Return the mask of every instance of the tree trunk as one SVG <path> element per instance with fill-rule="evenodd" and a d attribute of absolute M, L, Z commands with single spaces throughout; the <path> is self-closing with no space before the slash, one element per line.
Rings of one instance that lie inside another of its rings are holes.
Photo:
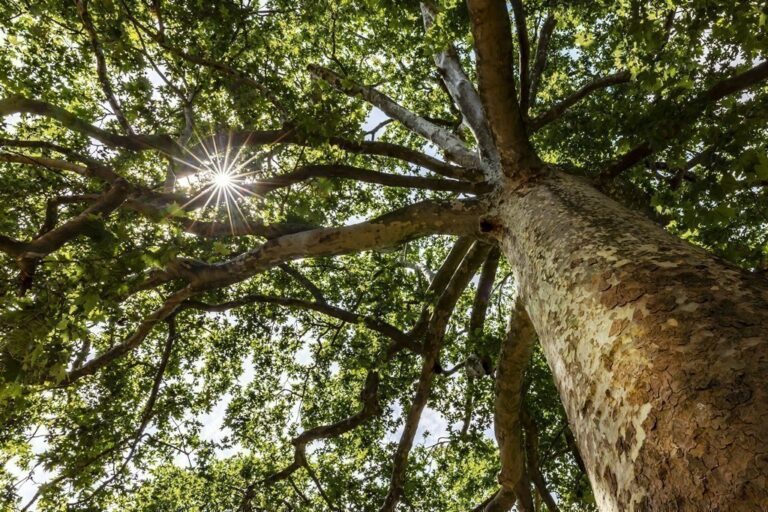
<path fill-rule="evenodd" d="M 551 174 L 522 191 L 507 192 L 499 201 L 494 218 L 483 222 L 483 228 L 498 236 L 509 261 L 515 269 L 521 292 L 547 358 L 602 511 L 727 511 L 768 510 L 768 282 L 762 276 L 750 275 L 677 238 L 571 176 Z"/>

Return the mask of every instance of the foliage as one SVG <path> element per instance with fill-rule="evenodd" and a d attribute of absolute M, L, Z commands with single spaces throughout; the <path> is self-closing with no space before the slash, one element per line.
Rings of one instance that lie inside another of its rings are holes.
<path fill-rule="evenodd" d="M 67 371 L 125 341 L 180 285 L 172 280 L 144 290 L 139 285 L 177 260 L 218 263 L 259 247 L 263 236 L 191 233 L 185 221 L 231 223 L 243 217 L 261 225 L 305 224 L 335 227 L 374 218 L 423 199 L 452 199 L 454 193 L 319 177 L 262 194 L 241 194 L 228 210 L 223 203 L 202 208 L 142 197 L 150 213 L 129 206 L 92 219 L 77 237 L 39 259 L 30 290 L 19 294 L 19 264 L 11 254 L 0 254 L 0 416 L 1 499 L 8 509 L 26 503 L 40 483 L 39 510 L 236 510 L 247 487 L 290 465 L 294 456 L 291 440 L 306 429 L 339 421 L 361 410 L 360 394 L 370 370 L 380 374 L 379 401 L 384 412 L 341 436 L 315 441 L 307 447 L 308 466 L 272 486 L 258 485 L 252 504 L 258 510 L 377 510 L 386 496 L 393 455 L 421 366 L 420 357 L 403 350 L 387 361 L 390 340 L 361 322 L 349 323 L 316 311 L 259 301 L 218 313 L 185 308 L 153 327 L 141 345 L 96 373 L 65 386 Z M 331 137 L 388 142 L 441 157 L 435 149 L 396 122 L 366 134 L 384 118 L 364 102 L 310 76 L 306 66 L 319 63 L 340 73 L 348 85 L 373 85 L 411 111 L 450 129 L 471 147 L 475 142 L 440 82 L 432 56 L 452 41 L 470 79 L 475 80 L 468 12 L 463 2 L 443 0 L 434 27 L 425 34 L 418 3 L 368 0 L 169 2 L 134 0 L 94 0 L 87 5 L 116 99 L 136 134 L 165 134 L 191 149 L 218 131 L 221 145 L 237 130 L 286 130 L 302 144 L 249 146 L 237 155 L 238 162 L 254 159 L 242 181 L 268 180 L 309 165 L 343 164 L 403 176 L 429 176 L 425 169 L 395 158 L 344 151 Z M 767 88 L 763 85 L 699 109 L 683 108 L 714 83 L 752 66 L 768 51 L 767 7 L 762 2 L 705 0 L 563 2 L 525 1 L 532 47 L 548 13 L 558 18 L 531 118 L 535 119 L 593 79 L 626 70 L 632 79 L 594 92 L 533 134 L 534 147 L 548 164 L 590 177 L 640 141 L 649 140 L 656 152 L 605 186 L 616 198 L 651 214 L 667 228 L 747 269 L 762 269 L 768 257 L 768 159 L 765 142 Z M 8 0 L 0 8 L 0 97 L 22 96 L 51 103 L 111 133 L 125 133 L 98 77 L 94 46 L 75 2 Z M 499 462 L 493 434 L 493 381 L 459 373 L 437 376 L 408 467 L 405 494 L 412 510 L 468 510 L 496 491 Z M 290 266 L 320 289 L 327 304 L 386 322 L 408 334 L 426 305 L 434 302 L 428 279 L 415 265 L 436 272 L 453 246 L 453 236 L 432 236 L 385 248 L 298 260 Z M 2 155 L 98 160 L 134 185 L 162 194 L 170 163 L 163 153 L 110 146 L 45 116 L 22 114 L 2 119 Z M 61 224 L 81 214 L 88 199 L 104 193 L 105 182 L 45 164 L 0 160 L 0 233 L 14 240 L 39 238 L 52 200 Z M 526 407 L 539 427 L 542 470 L 562 510 L 591 510 L 595 503 L 568 437 L 567 422 L 543 356 L 537 348 L 528 369 Z M 502 260 L 482 333 L 470 335 L 468 326 L 477 280 L 459 296 L 439 360 L 448 370 L 475 353 L 497 357 L 515 290 L 510 268 Z M 215 305 L 253 295 L 316 301 L 312 287 L 277 266 L 225 287 L 206 290 L 194 299 Z M 28 150 L 8 140 L 50 141 L 69 150 L 69 156 L 47 146 Z M 192 197 L 210 175 L 179 181 L 177 190 Z M 194 134 L 184 142 L 185 106 L 194 112 Z M 460 433 L 469 394 L 474 404 L 469 431 Z"/>

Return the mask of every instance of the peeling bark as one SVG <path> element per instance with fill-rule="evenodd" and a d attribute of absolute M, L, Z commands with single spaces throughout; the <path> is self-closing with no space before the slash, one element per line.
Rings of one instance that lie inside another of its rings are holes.
<path fill-rule="evenodd" d="M 645 218 L 622 207 L 576 177 L 552 173 L 523 191 L 509 192 L 499 201 L 497 234 L 507 257 L 515 266 L 521 292 L 551 368 L 601 511 L 701 511 L 765 510 L 768 506 L 768 393 L 763 380 L 768 371 L 768 281 L 739 270 L 658 228 Z"/>
<path fill-rule="evenodd" d="M 498 478 L 501 490 L 486 507 L 484 512 L 504 511 L 510 509 L 516 496 L 520 510 L 532 510 L 530 489 L 525 471 L 525 454 L 522 441 L 521 409 L 523 393 L 523 378 L 535 337 L 533 327 L 521 301 L 518 296 L 509 324 L 507 337 L 502 346 L 497 369 L 494 421 L 494 429 L 500 454 L 501 468 Z"/>

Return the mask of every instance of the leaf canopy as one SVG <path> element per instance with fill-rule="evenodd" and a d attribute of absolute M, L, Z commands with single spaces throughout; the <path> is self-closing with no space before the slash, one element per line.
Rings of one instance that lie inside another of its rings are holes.
<path fill-rule="evenodd" d="M 433 25 L 425 31 L 419 2 L 375 0 L 169 2 L 134 0 L 75 2 L 9 0 L 0 6 L 0 230 L 2 234 L 0 322 L 2 502 L 10 508 L 34 501 L 39 510 L 236 510 L 255 481 L 250 497 L 253 510 L 376 510 L 386 497 L 393 456 L 422 362 L 406 345 L 420 317 L 433 311 L 439 298 L 429 284 L 455 244 L 453 233 L 426 237 L 405 235 L 393 246 L 300 254 L 274 266 L 187 293 L 177 278 L 260 249 L 266 240 L 311 229 L 359 223 L 423 201 L 482 198 L 482 184 L 441 149 L 370 106 L 359 86 L 372 87 L 475 151 L 478 142 L 447 91 L 432 57 L 451 44 L 469 80 L 477 82 L 469 15 L 464 2 L 441 0 Z M 717 98 L 718 84 L 760 65 L 768 50 L 768 7 L 760 1 L 530 1 L 524 2 L 532 71 L 548 16 L 556 21 L 526 119 L 533 146 L 546 164 L 599 181 L 607 192 L 687 239 L 743 267 L 761 270 L 768 258 L 767 86 L 759 81 Z M 458 373 L 437 375 L 408 466 L 404 503 L 413 510 L 469 510 L 496 490 L 499 461 L 493 433 L 493 381 Z M 526 375 L 526 407 L 538 426 L 541 469 L 561 510 L 589 510 L 595 506 L 546 363 L 537 348 Z M 470 329 L 477 278 L 457 298 L 439 361 L 446 371 L 478 353 L 496 361 L 515 291 L 510 269 L 502 259 L 494 280 L 486 319 L 477 332 Z M 338 436 L 320 437 L 307 444 L 304 464 L 286 479 L 264 482 L 296 461 L 292 439 L 313 428 L 364 414 L 366 381 L 374 371 L 378 376 L 378 413 Z M 73 371 L 124 343 L 143 328 L 148 332 L 131 350 L 78 381 L 68 382 Z M 37 241 L 60 226 L 76 222 L 77 234 L 49 250 L 30 245 L 18 253 L 16 241 Z M 642 145 L 645 156 L 606 174 L 629 151 Z M 234 184 L 209 188 L 213 174 L 232 171 Z M 312 64 L 333 70 L 340 83 L 313 77 Z M 183 306 L 164 316 L 150 317 L 176 295 Z M 125 181 L 117 206 L 96 207 Z M 471 396 L 471 422 L 462 433 Z"/>

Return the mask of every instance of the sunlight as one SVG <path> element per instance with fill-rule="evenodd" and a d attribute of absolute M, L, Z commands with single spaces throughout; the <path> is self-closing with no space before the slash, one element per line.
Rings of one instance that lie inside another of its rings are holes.
<path fill-rule="evenodd" d="M 231 187 L 234 183 L 233 177 L 230 173 L 226 172 L 217 172 L 214 176 L 212 181 L 217 188 L 227 188 Z"/>
<path fill-rule="evenodd" d="M 181 163 L 197 171 L 195 175 L 185 179 L 183 183 L 189 187 L 194 179 L 202 186 L 182 208 L 204 199 L 204 205 L 194 208 L 204 210 L 211 206 L 217 217 L 223 209 L 233 235 L 235 235 L 238 227 L 250 230 L 248 219 L 238 203 L 250 196 L 257 196 L 248 186 L 245 181 L 249 177 L 260 172 L 260 162 L 266 155 L 257 154 L 247 158 L 242 158 L 242 152 L 247 143 L 238 145 L 236 152 L 232 147 L 230 134 L 224 144 L 218 144 L 215 137 L 206 141 L 195 132 L 198 142 L 198 147 L 205 155 L 199 155 L 185 148 L 188 159 L 176 159 Z"/>

